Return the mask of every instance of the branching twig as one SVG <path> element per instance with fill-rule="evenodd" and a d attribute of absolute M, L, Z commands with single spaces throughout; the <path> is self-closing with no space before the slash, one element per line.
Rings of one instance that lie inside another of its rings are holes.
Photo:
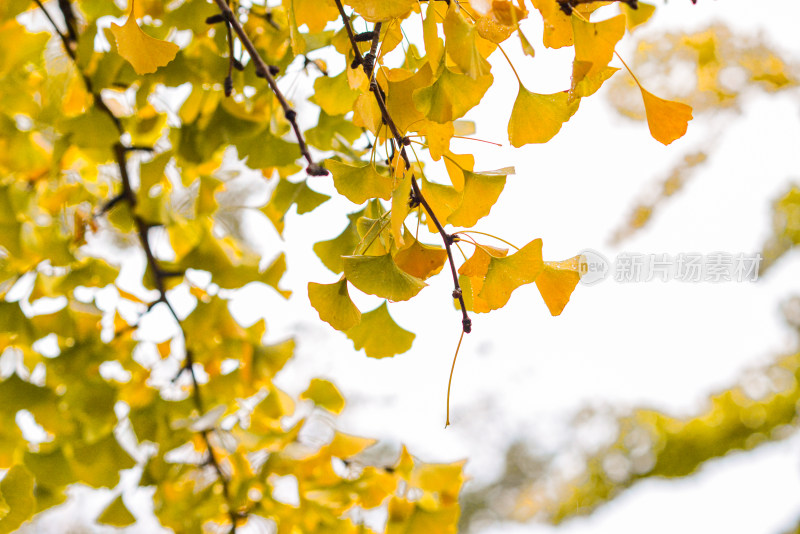
<path fill-rule="evenodd" d="M 428 216 L 436 227 L 444 243 L 448 258 L 454 283 L 453 298 L 458 300 L 462 313 L 462 331 L 470 334 L 472 323 L 466 309 L 465 303 L 458 279 L 458 275 L 451 249 L 454 239 L 452 235 L 448 234 L 421 192 L 415 177 L 412 172 L 411 181 L 413 200 L 423 206 Z M 370 90 L 374 96 L 381 112 L 383 122 L 388 125 L 393 137 L 393 148 L 399 151 L 404 163 L 406 170 L 411 169 L 411 162 L 405 147 L 410 143 L 409 139 L 401 134 L 389 113 L 386 106 L 384 93 L 375 79 L 370 82 Z M 357 59 L 361 57 L 350 23 L 350 19 L 345 12 L 341 0 L 335 0 Z M 381 26 L 378 22 L 373 29 L 373 39 L 370 52 L 367 57 L 375 58 Z M 368 78 L 372 79 L 374 63 L 369 65 L 367 58 L 362 58 L 360 62 Z"/>
<path fill-rule="evenodd" d="M 308 163 L 307 174 L 314 176 L 323 176 L 328 174 L 327 170 L 314 162 L 297 121 L 297 113 L 290 105 L 278 86 L 269 66 L 265 62 L 244 30 L 236 16 L 224 0 L 215 0 L 223 15 L 239 38 L 254 63 L 257 75 L 265 79 L 282 107 L 286 119 L 290 122 L 298 142 L 301 153 Z"/>
<path fill-rule="evenodd" d="M 134 150 L 153 150 L 148 147 L 125 147 L 120 141 L 114 145 L 113 151 L 121 179 L 122 191 L 105 204 L 100 212 L 104 213 L 123 200 L 128 204 L 146 260 L 152 274 L 159 298 L 147 308 L 149 312 L 157 303 L 163 303 L 175 320 L 186 345 L 187 336 L 180 319 L 167 297 L 165 279 L 175 274 L 161 269 L 150 242 L 149 231 L 152 226 L 135 212 L 137 199 L 131 185 L 126 159 L 127 153 Z M 76 55 L 70 44 L 78 39 L 62 33 L 51 16 L 44 8 L 40 0 L 33 0 L 41 9 L 64 45 L 64 49 L 73 62 L 83 78 L 87 91 L 92 94 L 95 106 L 110 116 L 121 136 L 124 132 L 120 121 L 105 104 L 99 94 L 94 91 L 90 79 L 79 68 Z M 200 433 L 208 451 L 208 463 L 213 467 L 222 486 L 224 499 L 228 505 L 231 524 L 231 533 L 236 533 L 236 524 L 241 520 L 240 516 L 231 505 L 229 480 L 222 468 L 212 446 L 210 438 L 211 431 L 201 429 Z M 194 403 L 202 416 L 203 410 L 202 395 L 194 368 L 192 354 L 187 348 L 184 366 L 190 373 L 192 381 Z M 69 30 L 71 20 L 65 20 Z M 63 15 L 68 18 L 71 9 Z"/>

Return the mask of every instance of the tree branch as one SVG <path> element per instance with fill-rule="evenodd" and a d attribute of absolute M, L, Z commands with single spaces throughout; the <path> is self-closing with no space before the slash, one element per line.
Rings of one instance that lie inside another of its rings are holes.
<path fill-rule="evenodd" d="M 147 263 L 152 273 L 159 298 L 147 308 L 149 312 L 156 303 L 164 303 L 176 322 L 186 345 L 187 336 L 180 319 L 167 297 L 165 279 L 173 274 L 162 270 L 154 254 L 149 238 L 149 232 L 151 225 L 135 212 L 137 198 L 132 188 L 126 162 L 126 154 L 133 150 L 142 150 L 144 147 L 126 147 L 118 141 L 112 148 L 120 174 L 123 190 L 102 207 L 103 213 L 123 200 L 128 204 Z M 88 92 L 92 94 L 94 103 L 97 108 L 110 116 L 121 136 L 124 132 L 120 121 L 105 104 L 99 94 L 94 91 L 90 80 L 79 68 L 76 56 L 71 46 L 72 38 L 61 32 L 53 19 L 45 9 L 40 0 L 34 0 L 51 24 L 55 33 L 60 37 L 66 53 L 72 60 L 82 77 Z M 241 518 L 231 505 L 229 479 L 222 469 L 211 443 L 209 430 L 200 430 L 200 434 L 208 450 L 208 462 L 213 467 L 222 486 L 224 499 L 229 509 L 228 515 L 231 521 L 231 533 L 236 533 L 236 524 Z M 186 349 L 184 368 L 189 370 L 192 381 L 194 403 L 202 416 L 203 410 L 202 395 L 193 366 L 194 362 L 190 351 Z M 69 27 L 71 21 L 67 20 L 65 24 Z"/>
<path fill-rule="evenodd" d="M 291 124 L 301 152 L 308 164 L 307 173 L 313 176 L 324 176 L 328 174 L 327 170 L 314 162 L 296 119 L 298 114 L 291 106 L 279 88 L 270 68 L 260 55 L 244 30 L 241 24 L 225 0 L 215 0 L 223 15 L 239 38 L 242 44 L 247 51 L 255 65 L 257 75 L 265 79 L 281 105 L 286 118 Z"/>
<path fill-rule="evenodd" d="M 454 285 L 453 298 L 458 300 L 462 314 L 462 330 L 465 334 L 471 332 L 472 323 L 467 311 L 451 248 L 454 241 L 453 236 L 447 233 L 423 195 L 412 171 L 411 180 L 413 198 L 421 204 L 436 227 L 443 241 L 447 254 Z M 374 96 L 381 112 L 383 122 L 387 124 L 392 134 L 395 148 L 399 151 L 407 170 L 411 168 L 411 162 L 406 150 L 409 140 L 401 134 L 389 113 L 385 103 L 385 96 L 377 81 L 372 79 L 374 63 L 368 64 L 368 60 L 362 59 L 361 63 L 365 73 L 371 81 L 370 90 Z M 345 13 L 341 0 L 335 0 L 357 59 L 360 55 L 352 30 L 349 17 Z M 377 23 L 373 30 L 373 39 L 369 55 L 374 59 L 379 39 L 381 24 Z"/>

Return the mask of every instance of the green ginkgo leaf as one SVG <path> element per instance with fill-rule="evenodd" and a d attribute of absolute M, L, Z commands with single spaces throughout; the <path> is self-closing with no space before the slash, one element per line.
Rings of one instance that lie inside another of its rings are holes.
<path fill-rule="evenodd" d="M 387 254 L 378 256 L 346 256 L 342 258 L 345 276 L 354 286 L 363 292 L 393 301 L 404 301 L 413 297 L 427 284 L 421 280 L 405 272 L 396 265 L 391 255 Z"/>
<path fill-rule="evenodd" d="M 120 495 L 109 504 L 101 514 L 97 520 L 100 524 L 105 524 L 117 527 L 124 527 L 135 523 L 136 519 L 125 505 Z"/>
<path fill-rule="evenodd" d="M 378 173 L 371 162 L 366 162 L 361 165 L 353 165 L 336 160 L 330 159 L 325 162 L 326 168 L 330 171 L 333 177 L 334 186 L 338 192 L 354 203 L 361 204 L 371 198 L 381 198 L 388 201 L 391 197 L 392 189 L 392 181 L 389 176 Z"/>
<path fill-rule="evenodd" d="M 315 243 L 313 247 L 314 252 L 328 269 L 337 274 L 341 273 L 343 269 L 342 260 L 342 256 L 353 254 L 361 239 L 357 227 L 357 222 L 367 209 L 363 209 L 347 215 L 349 222 L 348 226 L 335 238 Z"/>
<path fill-rule="evenodd" d="M 6 472 L 4 477 L 0 482 L 0 498 L 4 501 L 7 512 L 0 520 L 0 533 L 9 533 L 14 531 L 34 514 L 36 510 L 36 499 L 34 495 L 34 479 L 30 472 L 22 465 L 14 465 Z"/>
<path fill-rule="evenodd" d="M 332 284 L 321 284 L 312 282 L 308 283 L 308 294 L 311 304 L 319 314 L 320 318 L 337 330 L 344 331 L 358 324 L 361 318 L 361 313 L 352 301 L 348 292 L 346 279 L 342 278 L 341 280 Z"/>
<path fill-rule="evenodd" d="M 569 94 L 565 92 L 550 94 L 539 94 L 530 92 L 520 84 L 518 95 L 515 101 L 508 127 L 509 140 L 514 147 L 520 147 L 526 144 L 535 143 L 545 143 L 554 137 L 560 130 L 564 122 L 568 121 L 578 109 L 579 100 L 570 101 Z"/>
<path fill-rule="evenodd" d="M 381 306 L 362 315 L 361 323 L 345 333 L 353 341 L 355 350 L 364 349 L 367 356 L 374 358 L 382 358 L 389 357 L 406 352 L 411 348 L 415 335 L 399 326 L 393 319 L 388 311 L 388 306 L 385 301 Z"/>

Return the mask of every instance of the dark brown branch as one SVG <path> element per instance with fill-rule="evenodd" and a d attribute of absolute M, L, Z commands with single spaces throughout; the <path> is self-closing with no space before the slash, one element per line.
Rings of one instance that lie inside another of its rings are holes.
<path fill-rule="evenodd" d="M 296 119 L 297 113 L 291 106 L 279 88 L 270 68 L 264 61 L 249 38 L 236 16 L 224 0 L 215 0 L 223 15 L 239 38 L 242 44 L 247 51 L 255 65 L 256 74 L 266 80 L 270 88 L 277 98 L 286 118 L 290 123 L 297 139 L 300 150 L 308 164 L 307 173 L 313 176 L 327 175 L 328 171 L 314 162 Z"/>
<path fill-rule="evenodd" d="M 363 58 L 356 42 L 355 36 L 352 29 L 349 16 L 345 12 L 341 0 L 335 0 L 338 9 L 343 21 L 347 33 L 350 40 L 352 49 L 354 53 L 354 60 L 350 68 L 355 68 L 358 66 L 363 64 Z"/>
<path fill-rule="evenodd" d="M 472 323 L 467 311 L 451 248 L 454 241 L 453 236 L 447 233 L 423 195 L 412 172 L 411 179 L 413 201 L 421 204 L 436 227 L 443 241 L 447 254 L 454 285 L 452 296 L 459 301 L 462 314 L 462 331 L 470 334 Z M 408 139 L 401 134 L 389 113 L 385 101 L 384 93 L 375 79 L 370 82 L 370 90 L 374 96 L 381 112 L 383 121 L 390 129 L 393 139 L 393 148 L 399 151 L 404 163 L 406 170 L 411 169 L 411 162 L 406 150 Z M 346 14 L 340 0 L 336 0 L 336 3 L 357 58 L 361 56 L 354 38 L 349 18 Z M 370 52 L 367 56 L 374 59 L 378 44 L 380 34 L 381 24 L 377 23 L 373 30 L 373 39 Z M 374 63 L 365 58 L 361 62 L 366 75 L 372 80 Z"/>

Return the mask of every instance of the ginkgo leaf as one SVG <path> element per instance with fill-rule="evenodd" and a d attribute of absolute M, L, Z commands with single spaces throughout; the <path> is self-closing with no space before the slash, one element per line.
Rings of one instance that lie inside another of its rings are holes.
<path fill-rule="evenodd" d="M 318 105 L 329 115 L 341 115 L 349 112 L 353 110 L 353 104 L 360 93 L 349 86 L 347 75 L 347 69 L 336 76 L 322 76 L 316 79 L 314 83 L 314 93 L 310 100 Z"/>
<path fill-rule="evenodd" d="M 353 7 L 357 13 L 369 22 L 385 22 L 397 18 L 405 18 L 417 3 L 417 0 L 382 0 L 378 2 L 371 0 L 344 0 L 344 3 Z"/>
<path fill-rule="evenodd" d="M 311 380 L 308 387 L 300 396 L 301 399 L 310 400 L 315 404 L 333 413 L 340 414 L 345 405 L 345 400 L 334 384 L 327 380 L 315 378 Z"/>
<path fill-rule="evenodd" d="M 679 102 L 664 100 L 647 91 L 639 84 L 644 103 L 648 125 L 652 136 L 664 145 L 668 145 L 685 134 L 688 127 L 688 123 L 692 118 L 692 107 Z"/>
<path fill-rule="evenodd" d="M 427 60 L 431 69 L 437 72 L 444 53 L 444 42 L 439 36 L 436 7 L 434 2 L 429 2 L 423 24 L 423 39 Z"/>
<path fill-rule="evenodd" d="M 370 94 L 360 94 L 353 105 L 353 110 L 354 114 L 352 120 L 353 125 L 367 129 L 375 135 L 378 135 L 380 129 L 383 124 L 383 117 L 379 106 L 375 98 Z"/>
<path fill-rule="evenodd" d="M 421 181 L 423 194 L 425 198 L 432 210 L 440 220 L 446 220 L 459 206 L 461 202 L 461 193 L 451 186 L 431 182 L 423 177 Z M 426 219 L 430 231 L 434 233 L 438 231 L 430 216 Z"/>
<path fill-rule="evenodd" d="M 331 455 L 338 458 L 346 459 L 356 455 L 376 443 L 376 439 L 365 438 L 344 433 L 343 432 L 335 431 L 333 440 L 328 446 Z"/>
<path fill-rule="evenodd" d="M 484 245 L 475 248 L 472 256 L 459 268 L 460 280 L 465 301 L 465 307 L 469 310 L 478 313 L 486 313 L 492 310 L 485 300 L 479 296 L 480 291 L 482 290 L 490 262 L 493 257 L 499 258 L 503 258 L 507 256 L 508 250 Z"/>
<path fill-rule="evenodd" d="M 591 64 L 586 62 L 576 61 L 573 64 L 573 69 L 572 84 L 570 92 L 570 98 L 575 99 L 590 96 L 596 92 L 601 87 L 604 82 L 621 69 L 613 67 L 605 67 L 598 72 L 587 76 L 586 73 L 591 69 Z"/>
<path fill-rule="evenodd" d="M 160 67 L 168 65 L 176 56 L 180 46 L 173 43 L 153 38 L 148 35 L 139 27 L 134 14 L 134 0 L 131 0 L 131 12 L 123 27 L 112 22 L 111 30 L 117 42 L 118 53 L 127 60 L 133 67 L 137 74 L 141 75 L 155 72 Z"/>
<path fill-rule="evenodd" d="M 393 301 L 404 301 L 413 297 L 428 284 L 400 269 L 395 263 L 391 255 L 387 254 L 379 256 L 346 256 L 342 258 L 345 276 L 350 283 L 363 292 Z M 362 323 L 365 318 L 362 314 Z"/>
<path fill-rule="evenodd" d="M 626 17 L 626 26 L 629 32 L 648 21 L 654 13 L 656 8 L 654 5 L 639 1 L 637 4 L 637 9 L 632 8 L 624 2 L 620 2 L 621 9 Z"/>
<path fill-rule="evenodd" d="M 0 482 L 0 498 L 9 509 L 0 519 L 0 533 L 10 533 L 16 530 L 35 513 L 37 501 L 34 495 L 34 478 L 24 466 L 18 464 L 10 467 Z"/>
<path fill-rule="evenodd" d="M 405 69 L 391 69 L 386 74 L 382 68 L 378 74 L 378 78 L 386 76 L 387 95 L 386 102 L 386 107 L 390 116 L 401 133 L 405 132 L 414 125 L 419 123 L 424 117 L 423 113 L 415 107 L 415 102 L 413 98 L 415 91 L 429 86 L 433 80 L 433 73 L 430 63 L 426 62 L 417 72 L 413 73 Z"/>
<path fill-rule="evenodd" d="M 536 278 L 535 283 L 552 316 L 560 315 L 570 298 L 581 277 L 579 267 L 581 256 L 576 257 L 560 262 L 544 262 L 544 267 L 542 271 Z"/>
<path fill-rule="evenodd" d="M 575 16 L 569 16 L 562 10 L 557 0 L 532 0 L 534 7 L 540 11 L 544 22 L 543 35 L 543 44 L 549 48 L 558 48 L 573 45 L 573 35 L 571 21 Z M 601 1 L 597 1 L 586 3 L 579 3 L 571 9 L 576 12 L 585 19 L 589 19 L 589 15 L 598 8 L 607 4 Z"/>
<path fill-rule="evenodd" d="M 292 0 L 295 18 L 298 25 L 306 24 L 311 33 L 318 33 L 325 29 L 327 22 L 335 20 L 340 16 L 334 0 Z"/>
<path fill-rule="evenodd" d="M 372 163 L 366 162 L 361 165 L 354 165 L 330 159 L 325 161 L 325 166 L 332 173 L 334 186 L 338 192 L 354 203 L 361 204 L 371 198 L 381 198 L 388 201 L 392 194 L 392 180 L 389 176 L 378 173 Z"/>
<path fill-rule="evenodd" d="M 337 274 L 341 273 L 343 269 L 341 256 L 353 254 L 361 239 L 357 229 L 357 222 L 361 216 L 365 213 L 366 208 L 348 215 L 349 222 L 347 227 L 336 237 L 332 239 L 315 243 L 313 249 L 315 253 L 326 267 Z"/>
<path fill-rule="evenodd" d="M 508 127 L 508 133 L 511 144 L 517 148 L 530 143 L 545 143 L 554 137 L 560 130 L 564 122 L 568 121 L 577 110 L 579 105 L 579 100 L 570 101 L 569 93 L 563 92 L 552 94 L 539 94 L 528 91 L 524 86 L 520 84 L 518 94 L 513 107 Z"/>
<path fill-rule="evenodd" d="M 98 523 L 110 525 L 116 527 L 124 527 L 132 524 L 136 522 L 136 519 L 123 502 L 121 494 L 115 498 L 105 509 L 97 519 Z"/>
<path fill-rule="evenodd" d="M 308 283 L 308 294 L 311 304 L 319 314 L 320 318 L 337 330 L 344 331 L 358 324 L 362 315 L 349 296 L 346 279 L 342 278 L 341 280 L 332 284 L 321 284 L 312 282 Z"/>
<path fill-rule="evenodd" d="M 455 133 L 455 127 L 453 122 L 442 123 L 438 123 L 426 120 L 424 126 L 420 127 L 420 132 L 425 135 L 430 154 L 434 161 L 438 161 L 445 154 L 449 154 L 450 141 Z"/>
<path fill-rule="evenodd" d="M 616 45 L 625 33 L 625 15 L 619 15 L 610 19 L 594 23 L 583 20 L 577 16 L 572 18 L 572 24 L 574 37 L 575 61 L 587 62 L 592 66 L 583 75 L 590 76 L 599 72 L 608 65 L 612 58 Z M 573 71 L 573 85 L 581 81 L 576 79 Z"/>
<path fill-rule="evenodd" d="M 462 9 L 457 2 L 451 2 L 443 24 L 443 29 L 447 44 L 447 53 L 459 68 L 473 79 L 489 73 L 491 67 L 488 62 L 481 54 L 476 45 L 477 32 L 473 24 L 469 23 L 461 13 Z"/>
<path fill-rule="evenodd" d="M 537 238 L 515 253 L 503 258 L 491 257 L 483 286 L 478 296 L 486 301 L 489 309 L 497 309 L 503 307 L 508 301 L 514 289 L 522 285 L 533 282 L 543 270 L 542 251 L 542 240 Z"/>
<path fill-rule="evenodd" d="M 572 30 L 570 22 L 570 17 L 561 10 L 556 0 L 532 0 L 533 5 L 540 12 L 544 22 L 543 43 L 547 48 L 559 48 L 572 45 Z"/>
<path fill-rule="evenodd" d="M 416 335 L 401 328 L 392 318 L 388 311 L 388 306 L 385 302 L 374 310 L 363 314 L 361 322 L 356 326 L 346 332 L 347 337 L 353 341 L 355 350 L 364 349 L 367 356 L 374 358 L 384 358 L 407 352 L 410 348 Z"/>
<path fill-rule="evenodd" d="M 454 226 L 470 227 L 475 225 L 479 219 L 488 215 L 491 209 L 495 204 L 505 185 L 506 175 L 490 175 L 464 171 L 464 187 L 460 205 L 446 220 Z"/>
<path fill-rule="evenodd" d="M 442 248 L 437 246 L 427 245 L 420 242 L 407 232 L 405 238 L 407 242 L 410 240 L 410 244 L 396 253 L 394 260 L 399 268 L 417 278 L 424 280 L 440 272 L 447 260 L 447 252 Z"/>
<path fill-rule="evenodd" d="M 449 177 L 454 188 L 459 191 L 463 191 L 465 179 L 464 172 L 474 170 L 475 157 L 471 154 L 455 154 L 449 151 L 445 155 L 444 162 Z"/>
<path fill-rule="evenodd" d="M 449 122 L 462 117 L 471 109 L 479 103 L 492 83 L 494 77 L 490 74 L 483 75 L 474 79 L 466 74 L 459 74 L 443 66 L 438 78 L 431 86 L 418 89 L 413 93 L 413 102 L 417 109 L 430 120 L 439 123 Z"/>

